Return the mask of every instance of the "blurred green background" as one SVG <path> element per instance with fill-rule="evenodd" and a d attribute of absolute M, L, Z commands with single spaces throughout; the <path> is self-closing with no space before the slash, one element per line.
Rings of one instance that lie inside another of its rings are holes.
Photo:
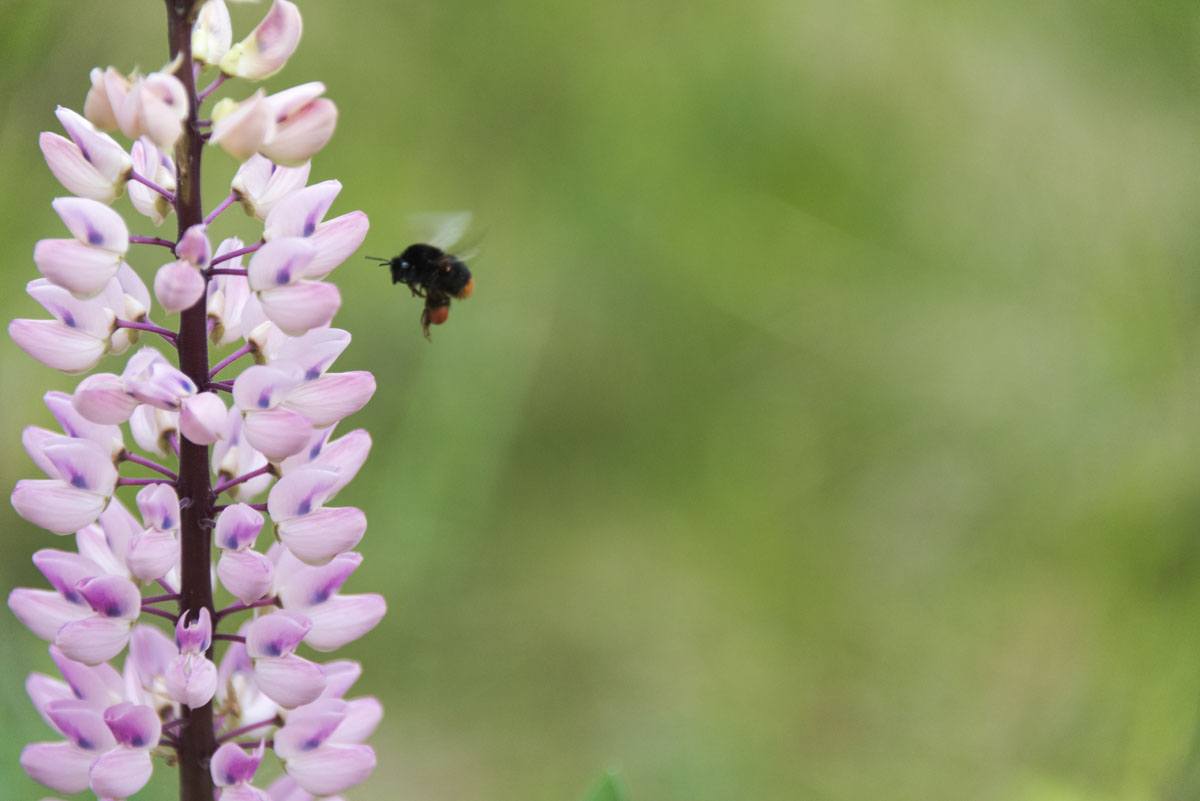
<path fill-rule="evenodd" d="M 358 257 L 335 273 L 346 303 L 337 321 L 356 338 L 338 366 L 376 371 L 379 393 L 348 425 L 369 427 L 377 445 L 364 473 L 338 500 L 368 510 L 367 560 L 348 589 L 385 592 L 392 612 L 375 632 L 346 651 L 367 665 L 360 689 L 383 697 L 388 715 L 375 741 L 381 767 L 351 799 L 572 801 L 614 767 L 637 801 L 1200 799 L 1200 325 L 1200 113 L 1200 9 L 1194 2 L 827 0 L 563 3 L 299 1 L 307 23 L 301 49 L 269 89 L 320 78 L 342 110 L 338 135 L 314 163 L 313 180 L 337 176 L 346 186 L 332 213 L 364 208 L 373 220 L 364 253 L 390 256 L 409 242 L 408 214 L 470 207 L 487 233 L 475 293 L 426 344 L 418 331 L 419 304 Z M 48 202 L 60 193 L 35 144 L 58 102 L 80 109 L 92 65 L 157 68 L 166 60 L 160 3 L 0 0 L 0 241 L 5 244 L 4 316 L 39 316 L 22 291 L 36 238 L 63 235 Z M 44 646 L 7 614 L 0 615 L 0 777 L 6 799 L 42 797 L 16 765 L 22 743 L 49 735 L 22 694 L 23 674 L 51 667 Z M 49 422 L 40 392 L 75 384 L 35 364 L 4 338 L 1 486 L 36 472 L 18 445 L 22 425 Z M 67 545 L 19 520 L 4 504 L 4 585 L 41 584 L 28 558 L 36 548 Z M 206 206 L 222 198 L 234 165 L 215 150 L 206 161 Z M 165 769 L 139 798 L 172 799 L 174 775 Z M 233 6 L 240 36 L 266 7 Z M 215 232 L 253 234 L 242 215 L 229 213 Z M 149 277 L 158 252 L 133 261 Z"/>

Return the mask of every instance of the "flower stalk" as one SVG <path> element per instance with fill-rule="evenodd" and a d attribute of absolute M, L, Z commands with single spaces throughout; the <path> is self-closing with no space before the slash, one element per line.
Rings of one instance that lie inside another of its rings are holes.
<path fill-rule="evenodd" d="M 61 107 L 56 115 L 69 136 L 44 132 L 39 143 L 53 176 L 72 194 L 51 204 L 72 237 L 38 242 L 33 254 L 41 275 L 26 290 L 52 317 L 11 321 L 9 335 L 36 361 L 68 373 L 87 373 L 108 357 L 132 351 L 120 372 L 91 373 L 71 393 L 47 392 L 44 400 L 62 432 L 30 425 L 23 434 L 24 449 L 46 478 L 18 481 L 11 501 L 23 519 L 59 535 L 74 535 L 79 552 L 43 548 L 33 559 L 53 590 L 16 588 L 7 599 L 13 614 L 50 645 L 50 655 L 66 682 L 36 673 L 28 684 L 35 707 L 63 740 L 27 745 L 20 758 L 26 773 L 62 795 L 91 790 L 98 799 L 132 797 L 149 781 L 156 756 L 179 768 L 180 801 L 266 797 L 251 781 L 269 748 L 285 773 L 269 789 L 270 796 L 301 801 L 337 795 L 372 773 L 376 754 L 365 742 L 383 713 L 374 698 L 343 699 L 361 669 L 346 659 L 319 665 L 296 650 L 332 651 L 370 631 L 387 611 L 382 596 L 339 592 L 363 558 L 353 550 L 367 529 L 362 510 L 328 505 L 367 459 L 371 437 L 362 429 L 332 438 L 335 425 L 364 406 L 376 388 L 370 372 L 329 372 L 351 335 L 329 326 L 342 298 L 325 278 L 357 249 L 367 232 L 367 216 L 357 211 L 323 221 L 341 186 L 336 180 L 307 187 L 308 162 L 332 136 L 337 111 L 319 83 L 216 105 L 211 122 L 198 116 L 201 101 L 233 79 L 259 81 L 282 68 L 300 40 L 300 12 L 292 0 L 275 0 L 257 28 L 235 45 L 224 0 L 166 0 L 170 64 L 163 71 L 127 77 L 115 68 L 93 70 L 83 116 Z M 203 154 L 210 143 L 243 161 L 224 199 L 205 217 L 200 190 Z M 261 239 L 248 246 L 232 236 L 212 246 L 209 227 L 238 202 L 265 226 Z M 158 226 L 174 213 L 177 237 L 135 236 L 110 204 L 126 191 L 136 212 Z M 173 260 L 157 269 L 152 292 L 125 257 L 131 243 L 166 247 Z M 174 361 L 139 340 L 153 334 L 175 347 Z M 278 540 L 261 551 L 255 545 L 269 516 Z M 126 462 L 158 473 L 151 478 L 119 475 Z M 196 78 L 213 67 L 220 73 L 199 93 Z M 153 321 L 159 312 L 179 318 L 176 330 Z M 209 344 L 233 350 L 210 365 Z M 118 496 L 136 490 L 136 517 Z M 130 140 L 129 151 L 108 133 L 118 131 Z M 218 589 L 237 600 L 215 606 Z M 109 663 L 126 653 L 123 674 Z M 235 739 L 263 729 L 256 743 Z"/>
<path fill-rule="evenodd" d="M 211 528 L 205 524 L 213 516 L 207 446 L 194 443 L 185 437 L 180 443 L 178 488 L 181 501 L 180 557 L 181 577 L 179 606 L 181 619 L 194 618 L 204 609 L 215 613 L 211 580 Z M 202 223 L 201 168 L 203 145 L 197 123 L 199 102 L 196 92 L 191 49 L 193 27 L 198 3 L 193 0 L 166 0 L 170 58 L 179 62 L 175 74 L 184 88 L 187 100 L 187 117 L 175 153 L 178 192 L 173 200 L 180 239 L 194 225 Z M 186 724 L 179 734 L 180 801 L 210 801 L 216 793 L 209 765 L 216 748 L 211 700 L 197 709 L 184 706 Z M 178 341 L 180 370 L 200 387 L 208 381 L 208 346 L 204 295 L 181 314 Z M 206 658 L 214 658 L 211 645 Z"/>

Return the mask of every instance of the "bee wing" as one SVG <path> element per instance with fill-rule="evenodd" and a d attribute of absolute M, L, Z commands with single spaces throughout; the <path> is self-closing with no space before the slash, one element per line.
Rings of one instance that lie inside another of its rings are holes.
<path fill-rule="evenodd" d="M 409 219 L 414 228 L 421 236 L 423 241 L 444 251 L 453 251 L 470 227 L 473 215 L 465 210 L 457 212 L 414 215 Z"/>

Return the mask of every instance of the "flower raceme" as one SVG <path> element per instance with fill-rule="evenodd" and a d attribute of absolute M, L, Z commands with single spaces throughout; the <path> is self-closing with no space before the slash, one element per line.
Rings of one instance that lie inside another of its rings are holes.
<path fill-rule="evenodd" d="M 179 763 L 192 797 L 286 801 L 334 796 L 369 776 L 376 756 L 365 742 L 383 714 L 375 698 L 344 698 L 362 670 L 355 662 L 313 659 L 358 639 L 378 624 L 387 608 L 380 594 L 342 592 L 364 559 L 358 548 L 368 525 L 362 509 L 331 504 L 364 464 L 372 443 L 366 431 L 334 435 L 341 421 L 364 407 L 376 389 L 370 372 L 331 370 L 352 339 L 331 324 L 343 298 L 328 278 L 364 241 L 369 221 L 360 210 L 329 217 L 343 186 L 334 179 L 308 185 L 311 161 L 332 138 L 338 113 L 319 82 L 217 103 L 204 121 L 196 111 L 228 80 L 257 81 L 281 71 L 301 40 L 302 22 L 296 3 L 275 0 L 257 27 L 237 43 L 224 0 L 206 0 L 197 13 L 187 51 L 158 72 L 127 74 L 114 67 L 92 70 L 82 114 L 62 106 L 55 112 L 64 133 L 43 132 L 39 144 L 51 173 L 68 194 L 50 204 L 70 236 L 39 241 L 32 252 L 39 274 L 25 289 L 49 317 L 13 320 L 9 336 L 37 362 L 66 373 L 85 373 L 106 361 L 106 370 L 82 378 L 72 392 L 47 392 L 43 399 L 57 427 L 28 426 L 22 444 L 42 476 L 17 482 L 11 503 L 25 521 L 72 540 L 74 547 L 44 548 L 32 557 L 50 588 L 15 588 L 7 599 L 12 612 L 43 641 L 61 678 L 34 672 L 26 682 L 30 699 L 55 736 L 24 748 L 20 762 L 30 776 L 60 794 L 90 791 L 101 799 L 125 799 L 146 785 L 158 755 Z M 179 203 L 199 163 L 175 164 L 175 145 L 192 136 L 236 157 L 228 195 L 206 215 Z M 237 204 L 264 227 L 256 242 L 217 236 L 222 212 Z M 285 774 L 264 791 L 253 784 L 259 764 L 274 754 Z M 180 226 L 176 238 L 132 234 L 141 223 L 159 226 L 174 213 Z M 192 350 L 206 339 L 225 354 L 198 371 Z M 179 76 L 215 69 L 215 77 L 200 91 Z M 113 205 L 127 193 L 133 213 L 129 225 Z M 214 731 L 198 738 L 197 721 L 215 721 Z M 214 550 L 198 555 L 194 544 L 210 537 Z M 189 601 L 227 594 L 224 604 Z M 152 292 L 138 269 L 153 271 Z"/>

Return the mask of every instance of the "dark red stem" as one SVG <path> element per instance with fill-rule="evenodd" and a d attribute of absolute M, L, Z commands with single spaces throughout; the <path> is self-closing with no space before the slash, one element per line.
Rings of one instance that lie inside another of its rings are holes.
<path fill-rule="evenodd" d="M 273 467 L 268 464 L 254 470 L 236 477 L 228 479 L 219 483 L 213 490 L 214 495 L 218 495 L 227 490 L 244 482 L 262 475 L 273 473 Z"/>
<path fill-rule="evenodd" d="M 117 481 L 117 486 L 146 486 L 156 484 L 172 484 L 173 482 L 165 478 L 141 478 L 119 477 Z"/>
<path fill-rule="evenodd" d="M 227 261 L 255 252 L 263 245 L 262 241 L 250 245 L 239 249 L 230 251 L 213 258 L 210 264 L 210 268 Z"/>
<path fill-rule="evenodd" d="M 218 622 L 228 615 L 243 611 L 277 605 L 279 602 L 277 597 L 270 597 L 246 604 L 240 602 L 224 608 L 215 613 L 215 621 Z"/>
<path fill-rule="evenodd" d="M 211 521 L 213 516 L 208 447 L 179 438 L 179 479 L 177 488 L 181 503 L 181 566 L 180 615 L 192 621 L 202 608 L 215 612 L 211 581 Z M 177 184 L 175 207 L 180 239 L 189 227 L 204 222 L 201 193 L 201 161 L 203 142 L 197 121 L 199 108 L 191 50 L 191 35 L 199 0 L 166 0 L 170 57 L 179 61 L 175 74 L 185 87 L 189 107 L 183 135 L 176 146 Z M 212 702 L 194 710 L 183 706 L 182 715 L 188 720 L 179 733 L 180 801 L 212 801 L 216 792 L 209 765 L 216 748 Z M 179 368 L 199 387 L 208 383 L 206 300 L 204 294 L 194 306 L 182 312 L 178 337 Z M 207 656 L 212 659 L 214 651 L 210 648 Z"/>
<path fill-rule="evenodd" d="M 137 244 L 156 245 L 174 249 L 177 243 L 159 237 L 132 235 L 128 238 L 131 243 Z"/>
<path fill-rule="evenodd" d="M 177 337 L 177 333 L 150 323 L 143 322 L 127 321 L 119 319 L 115 321 L 115 327 L 151 332 L 161 336 L 173 345 L 178 347 Z"/>
<path fill-rule="evenodd" d="M 176 196 L 150 179 L 143 176 L 132 170 L 129 174 L 130 179 L 146 186 L 159 194 L 172 204 L 176 203 Z"/>
<path fill-rule="evenodd" d="M 143 605 L 141 609 L 141 613 L 160 617 L 169 620 L 174 623 L 177 622 L 177 616 L 170 612 L 150 606 Z"/>
<path fill-rule="evenodd" d="M 127 451 L 122 453 L 121 460 L 140 465 L 161 473 L 172 481 L 176 481 L 178 477 L 176 473 L 168 468 L 154 461 L 136 454 Z"/>
<path fill-rule="evenodd" d="M 270 719 L 261 721 L 236 728 L 222 735 L 218 738 L 218 742 L 223 743 L 249 733 L 257 729 L 269 726 L 276 726 L 281 725 L 282 720 L 277 716 Z"/>
<path fill-rule="evenodd" d="M 221 372 L 223 369 L 242 357 L 253 352 L 254 348 L 251 344 L 247 343 L 236 350 L 220 361 L 210 370 L 209 377 L 211 379 Z"/>

